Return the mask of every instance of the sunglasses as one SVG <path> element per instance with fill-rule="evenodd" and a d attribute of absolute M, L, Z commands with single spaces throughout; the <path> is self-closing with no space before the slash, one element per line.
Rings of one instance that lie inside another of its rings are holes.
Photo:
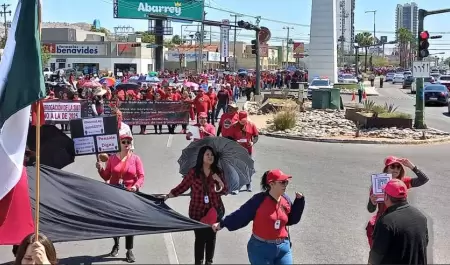
<path fill-rule="evenodd" d="M 393 164 L 389 166 L 391 169 L 401 169 L 402 166 L 399 164 Z"/>
<path fill-rule="evenodd" d="M 286 186 L 290 183 L 289 182 L 288 180 L 283 180 L 285 181 L 275 181 L 278 183 L 284 186 Z"/>
<path fill-rule="evenodd" d="M 120 142 L 123 143 L 121 144 L 127 145 L 131 144 L 131 141 L 127 140 L 124 140 Z"/>

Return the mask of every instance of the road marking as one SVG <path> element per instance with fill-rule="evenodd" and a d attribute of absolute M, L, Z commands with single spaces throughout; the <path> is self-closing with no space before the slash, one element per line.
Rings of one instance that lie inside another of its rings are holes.
<path fill-rule="evenodd" d="M 173 139 L 173 135 L 171 134 L 168 136 L 167 145 L 166 144 L 167 148 L 170 148 L 172 144 Z"/>
<path fill-rule="evenodd" d="M 179 261 L 176 251 L 172 235 L 171 233 L 165 233 L 164 236 L 164 240 L 168 255 L 169 260 L 169 264 L 180 264 Z"/>

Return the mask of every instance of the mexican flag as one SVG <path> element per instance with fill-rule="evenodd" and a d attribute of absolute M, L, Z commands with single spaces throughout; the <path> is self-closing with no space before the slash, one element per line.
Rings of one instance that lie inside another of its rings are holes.
<path fill-rule="evenodd" d="M 17 6 L 4 51 L 0 64 L 0 166 L 1 170 L 0 179 L 0 245 L 17 244 L 27 235 L 33 232 L 34 225 L 28 189 L 28 183 L 26 171 L 23 164 L 30 118 L 31 105 L 45 96 L 45 87 L 42 67 L 39 25 L 40 0 L 19 0 Z"/>

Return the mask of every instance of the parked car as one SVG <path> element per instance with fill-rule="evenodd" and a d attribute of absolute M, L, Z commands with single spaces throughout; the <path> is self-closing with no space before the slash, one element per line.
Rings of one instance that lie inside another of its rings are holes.
<path fill-rule="evenodd" d="M 426 86 L 424 89 L 424 101 L 426 105 L 430 104 L 448 105 L 448 100 L 449 96 L 447 87 L 445 85 L 437 84 L 433 84 Z"/>
<path fill-rule="evenodd" d="M 439 83 L 446 86 L 449 91 L 450 91 L 450 75 L 441 75 L 438 80 Z"/>
<path fill-rule="evenodd" d="M 403 83 L 404 79 L 404 75 L 402 74 L 395 74 L 393 77 L 392 84 L 399 83 Z"/>
<path fill-rule="evenodd" d="M 410 71 L 405 71 L 403 74 L 405 77 L 408 76 L 412 75 L 412 72 Z"/>
<path fill-rule="evenodd" d="M 354 75 L 350 74 L 341 74 L 343 75 L 339 76 L 338 81 L 340 83 L 358 83 L 358 80 Z"/>
<path fill-rule="evenodd" d="M 403 83 L 402 89 L 403 87 L 403 89 L 410 88 L 415 79 L 414 78 L 412 75 L 409 75 L 405 77 Z"/>
<path fill-rule="evenodd" d="M 423 86 L 424 88 L 428 86 L 429 85 L 434 84 L 436 82 L 434 78 L 430 76 L 431 77 L 428 77 L 424 78 L 424 82 Z M 411 94 L 416 94 L 416 85 L 415 78 L 413 82 L 411 85 Z"/>
<path fill-rule="evenodd" d="M 396 73 L 390 72 L 386 74 L 384 82 L 385 80 L 385 82 L 392 81 L 395 74 Z"/>

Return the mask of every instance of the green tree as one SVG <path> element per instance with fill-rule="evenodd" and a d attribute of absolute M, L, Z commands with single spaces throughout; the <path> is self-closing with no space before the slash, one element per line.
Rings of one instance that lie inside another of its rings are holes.
<path fill-rule="evenodd" d="M 112 33 L 107 29 L 102 27 L 99 29 L 95 28 L 92 24 L 90 31 L 93 32 L 100 32 L 106 34 L 104 35 L 109 35 Z"/>
<path fill-rule="evenodd" d="M 355 37 L 355 42 L 358 43 L 359 47 L 361 47 L 365 49 L 365 71 L 367 71 L 367 58 L 369 46 L 373 44 L 374 43 L 374 39 L 371 33 L 369 32 L 360 32 L 362 33 L 358 33 Z"/>
<path fill-rule="evenodd" d="M 4 49 L 4 48 L 6 44 L 6 37 L 4 36 L 0 38 L 0 49 Z"/>
<path fill-rule="evenodd" d="M 156 42 L 155 37 L 155 36 L 150 34 L 146 32 L 143 32 L 139 35 L 143 36 L 141 38 L 141 42 L 145 43 L 154 44 Z M 138 34 L 138 32 L 135 33 Z"/>
<path fill-rule="evenodd" d="M 41 51 L 42 65 L 43 67 L 47 65 L 49 60 L 51 59 L 51 55 L 47 49 L 44 45 L 41 45 Z"/>
<path fill-rule="evenodd" d="M 178 35 L 174 35 L 171 40 L 172 43 L 178 45 L 182 44 L 182 40 L 180 36 Z"/>
<path fill-rule="evenodd" d="M 415 47 L 414 43 L 414 39 L 413 35 L 408 29 L 404 28 L 400 28 L 397 32 L 396 34 L 398 42 L 399 55 L 400 59 L 400 66 L 404 68 L 408 67 L 409 63 L 411 60 L 411 52 L 414 47 Z"/>

